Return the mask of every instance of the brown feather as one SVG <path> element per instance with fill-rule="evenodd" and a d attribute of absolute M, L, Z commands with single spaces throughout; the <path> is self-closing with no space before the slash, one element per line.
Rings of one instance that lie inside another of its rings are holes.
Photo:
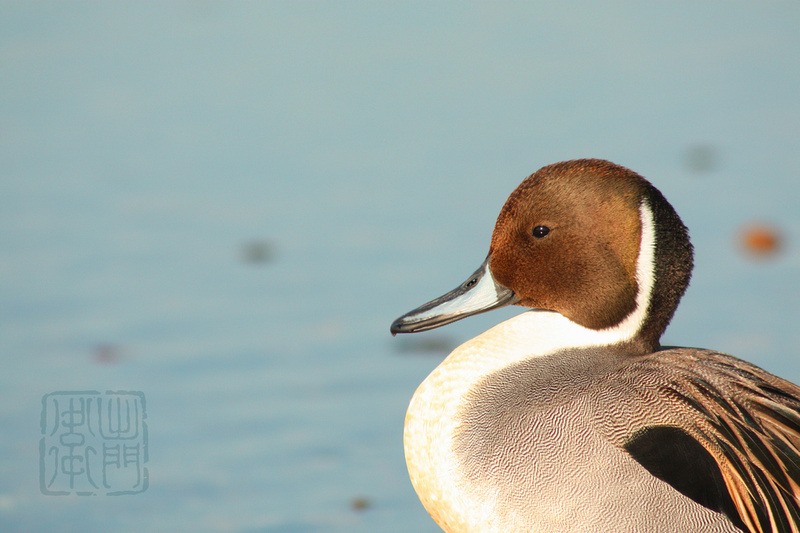
<path fill-rule="evenodd" d="M 692 410 L 691 425 L 683 424 L 717 461 L 731 497 L 742 521 L 751 532 L 800 532 L 800 429 L 800 388 L 744 361 L 723 354 L 701 350 L 667 351 L 658 354 L 661 364 L 668 363 L 673 377 L 662 390 L 663 394 L 679 400 Z"/>

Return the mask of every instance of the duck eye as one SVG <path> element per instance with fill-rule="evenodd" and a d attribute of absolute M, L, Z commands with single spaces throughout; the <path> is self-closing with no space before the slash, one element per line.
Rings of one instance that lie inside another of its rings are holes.
<path fill-rule="evenodd" d="M 532 233 L 533 236 L 538 239 L 542 238 L 548 235 L 550 231 L 550 227 L 540 225 L 533 228 Z"/>

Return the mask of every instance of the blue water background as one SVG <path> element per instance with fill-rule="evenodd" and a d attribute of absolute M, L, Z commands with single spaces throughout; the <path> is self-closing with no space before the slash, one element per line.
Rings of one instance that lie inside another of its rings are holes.
<path fill-rule="evenodd" d="M 393 318 L 457 285 L 483 261 L 497 211 L 522 178 L 547 163 L 579 157 L 602 157 L 633 168 L 660 187 L 690 227 L 697 253 L 694 281 L 664 341 L 728 351 L 800 383 L 800 4 L 796 2 L 569 2 L 563 3 L 385 2 L 1 2 L 0 7 L 0 532 L 376 532 L 439 531 L 421 506 L 407 478 L 402 449 L 403 415 L 413 391 L 450 348 L 520 310 L 500 310 L 415 337 L 392 338 L 387 329 Z M 133 390 L 145 393 L 148 411 L 150 488 L 137 496 L 43 496 L 38 485 L 41 396 L 63 390 Z M 771 223 L 783 239 L 777 253 L 759 258 L 742 250 L 740 233 L 755 222 Z"/>

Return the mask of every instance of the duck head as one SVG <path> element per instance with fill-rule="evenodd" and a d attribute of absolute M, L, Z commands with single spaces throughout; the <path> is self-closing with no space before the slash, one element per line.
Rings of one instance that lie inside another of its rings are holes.
<path fill-rule="evenodd" d="M 630 339 L 646 349 L 654 349 L 667 326 L 688 284 L 692 267 L 692 249 L 686 229 L 672 207 L 655 187 L 633 171 L 603 160 L 585 159 L 564 162 L 546 166 L 524 180 L 510 196 L 501 210 L 494 228 L 488 255 L 479 269 L 456 289 L 398 318 L 390 327 L 393 334 L 429 330 L 478 313 L 513 304 L 539 310 L 559 313 L 574 323 L 592 330 L 606 330 L 624 325 L 631 332 Z"/>

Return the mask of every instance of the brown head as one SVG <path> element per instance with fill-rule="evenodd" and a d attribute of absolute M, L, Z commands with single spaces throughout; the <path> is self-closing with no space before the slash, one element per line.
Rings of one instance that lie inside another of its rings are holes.
<path fill-rule="evenodd" d="M 394 333 L 429 329 L 469 315 L 512 303 L 532 308 L 558 312 L 575 323 L 595 331 L 618 326 L 640 306 L 647 306 L 635 340 L 647 350 L 655 348 L 688 284 L 692 266 L 692 249 L 686 229 L 673 209 L 656 188 L 639 175 L 625 168 L 603 160 L 587 159 L 563 162 L 544 167 L 523 181 L 509 197 L 498 216 L 486 262 L 468 281 L 446 295 L 398 319 L 392 327 Z M 470 292 L 480 286 L 482 298 L 475 298 Z M 459 305 L 469 298 L 473 300 L 468 306 Z"/>

